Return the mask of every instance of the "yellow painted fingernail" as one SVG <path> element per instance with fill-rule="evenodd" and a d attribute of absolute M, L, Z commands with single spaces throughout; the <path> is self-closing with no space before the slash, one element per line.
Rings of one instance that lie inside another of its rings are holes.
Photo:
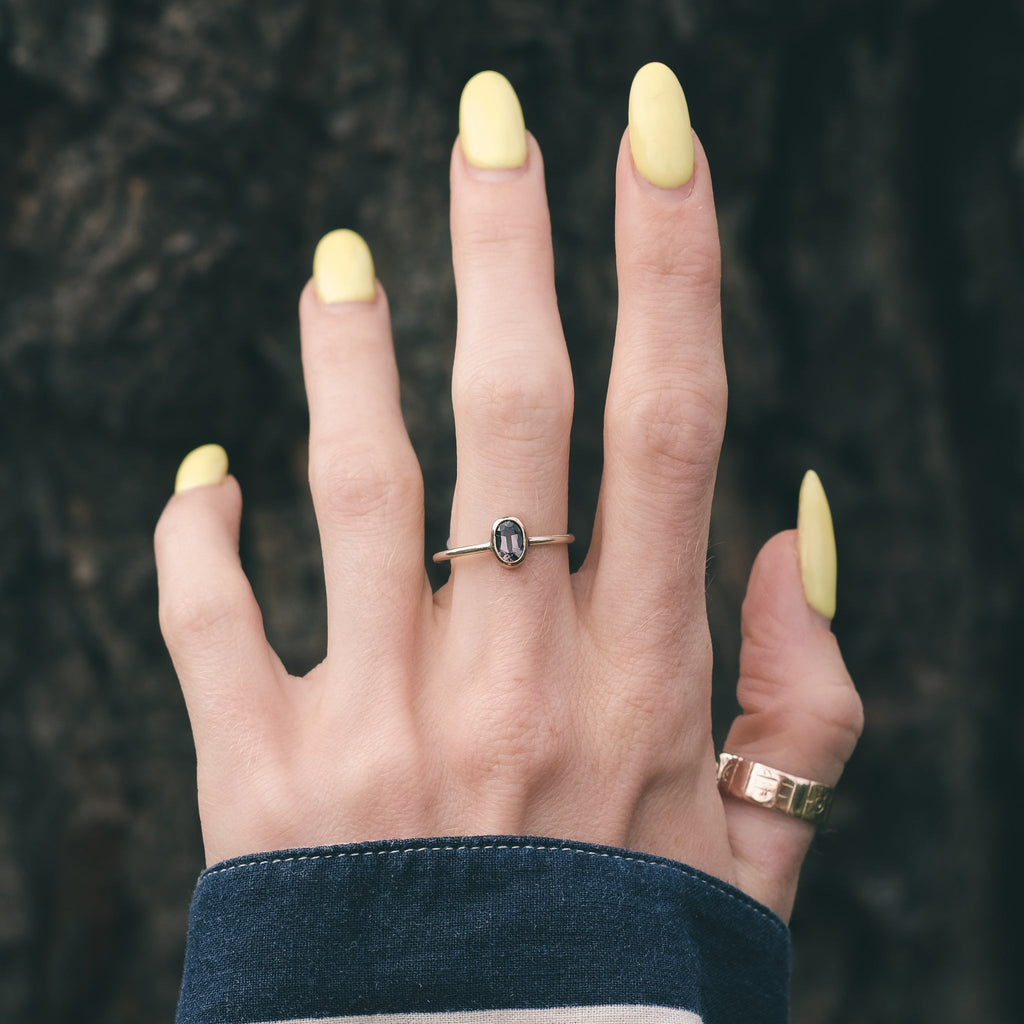
<path fill-rule="evenodd" d="M 376 295 L 375 271 L 372 257 L 368 245 L 358 233 L 348 229 L 340 229 L 329 232 L 321 239 L 316 248 L 313 261 L 313 277 L 317 293 L 322 302 L 329 303 L 352 301 L 372 301 Z"/>
<path fill-rule="evenodd" d="M 634 163 L 642 175 L 655 186 L 667 189 L 681 187 L 692 178 L 694 163 L 694 151 L 688 107 L 681 85 L 672 71 L 665 64 L 654 62 L 646 65 L 637 72 L 631 86 L 628 108 L 630 144 Z"/>
<path fill-rule="evenodd" d="M 525 163 L 527 155 L 526 131 L 520 103 L 512 86 L 504 76 L 494 71 L 482 71 L 471 78 L 465 86 L 460 100 L 459 125 L 461 145 L 466 158 L 470 164 L 483 169 L 511 169 L 520 167 Z"/>
<path fill-rule="evenodd" d="M 206 444 L 195 449 L 186 456 L 180 465 L 175 478 L 174 492 L 179 493 L 196 487 L 221 483 L 228 474 L 228 457 L 223 447 L 217 444 Z"/>
<path fill-rule="evenodd" d="M 836 608 L 837 566 L 836 548 L 830 508 L 820 479 L 813 470 L 808 470 L 801 484 L 798 511 L 798 542 L 801 573 L 806 598 L 809 605 L 830 620 L 834 617 Z"/>

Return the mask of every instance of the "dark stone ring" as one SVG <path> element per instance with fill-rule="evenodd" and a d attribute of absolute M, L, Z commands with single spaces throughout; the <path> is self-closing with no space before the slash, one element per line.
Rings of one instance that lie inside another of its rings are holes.
<path fill-rule="evenodd" d="M 574 542 L 574 534 L 560 534 L 529 537 L 521 521 L 514 517 L 502 517 L 495 521 L 491 529 L 491 537 L 488 542 L 466 546 L 448 548 L 433 555 L 432 560 L 436 563 L 448 561 L 460 556 L 482 552 L 490 550 L 504 567 L 512 568 L 522 563 L 530 546 L 549 544 L 568 544 Z"/>

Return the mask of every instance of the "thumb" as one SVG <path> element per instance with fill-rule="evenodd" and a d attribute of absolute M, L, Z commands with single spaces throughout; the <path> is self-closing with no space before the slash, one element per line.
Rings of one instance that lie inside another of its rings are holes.
<path fill-rule="evenodd" d="M 809 471 L 801 488 L 798 529 L 778 534 L 764 545 L 752 569 L 742 613 L 742 640 L 737 698 L 743 713 L 733 722 L 724 751 L 791 775 L 835 786 L 864 726 L 862 706 L 829 625 L 835 602 L 835 548 L 829 506 L 817 475 Z M 773 810 L 726 795 L 723 799 L 740 886 L 787 919 L 792 909 L 800 868 L 814 833 L 813 825 Z"/>

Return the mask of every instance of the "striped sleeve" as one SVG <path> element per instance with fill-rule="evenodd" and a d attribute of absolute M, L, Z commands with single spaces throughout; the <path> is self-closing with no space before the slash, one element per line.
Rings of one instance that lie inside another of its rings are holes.
<path fill-rule="evenodd" d="M 789 938 L 785 925 L 772 912 L 725 883 L 676 862 L 614 848 L 523 837 L 479 837 L 316 848 L 239 858 L 211 867 L 200 876 L 192 904 L 177 1024 L 263 1024 L 310 1021 L 367 1024 L 732 1024 L 739 1021 L 773 1024 L 787 1021 Z"/>

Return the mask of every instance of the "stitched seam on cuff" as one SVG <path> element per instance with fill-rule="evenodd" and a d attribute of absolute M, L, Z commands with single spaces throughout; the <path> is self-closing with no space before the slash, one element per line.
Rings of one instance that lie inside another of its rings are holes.
<path fill-rule="evenodd" d="M 573 854 L 633 863 L 649 868 L 661 869 L 686 876 L 715 890 L 732 901 L 748 908 L 781 932 L 786 933 L 786 926 L 772 914 L 761 909 L 754 900 L 746 898 L 724 886 L 717 884 L 713 878 L 690 869 L 685 865 L 668 863 L 639 856 L 580 848 L 568 845 L 508 844 L 493 843 L 474 845 L 407 846 L 372 850 L 355 850 L 316 854 L 295 854 L 279 857 L 258 858 L 203 870 L 199 878 L 200 885 L 210 877 L 243 869 L 305 861 L 353 859 L 409 855 L 418 853 L 477 852 L 519 850 Z"/>

